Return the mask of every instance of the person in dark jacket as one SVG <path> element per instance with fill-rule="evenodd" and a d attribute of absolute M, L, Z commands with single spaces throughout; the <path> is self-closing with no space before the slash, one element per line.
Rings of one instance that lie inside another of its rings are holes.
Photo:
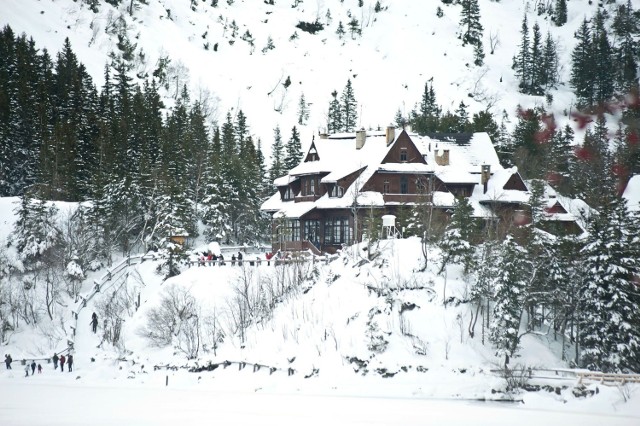
<path fill-rule="evenodd" d="M 92 315 L 92 319 L 90 324 L 92 327 L 93 334 L 94 333 L 96 333 L 97 329 L 98 319 L 97 314 L 94 312 Z"/>
<path fill-rule="evenodd" d="M 42 372 L 42 365 L 40 364 L 37 365 L 38 373 L 41 374 Z"/>
<path fill-rule="evenodd" d="M 234 266 L 235 264 L 236 258 L 235 254 L 232 254 L 231 261 L 231 265 Z"/>
<path fill-rule="evenodd" d="M 37 365 L 34 360 L 33 360 L 30 366 L 31 366 L 32 375 L 36 374 L 35 373 L 35 370 L 37 366 Z"/>
<path fill-rule="evenodd" d="M 237 256 L 238 262 L 238 266 L 241 266 L 242 264 L 242 262 L 243 256 L 241 252 L 238 252 L 238 258 Z"/>
<path fill-rule="evenodd" d="M 5 354 L 5 359 L 6 369 L 12 369 L 11 365 L 12 361 L 12 357 L 8 354 Z"/>
<path fill-rule="evenodd" d="M 55 352 L 54 355 L 52 358 L 54 365 L 54 370 L 57 370 L 58 366 L 59 357 L 58 356 Z"/>
<path fill-rule="evenodd" d="M 62 373 L 64 370 L 64 366 L 65 360 L 66 360 L 64 355 L 62 353 L 59 358 L 60 366 Z"/>
<path fill-rule="evenodd" d="M 73 355 L 71 354 L 69 354 L 67 359 L 68 371 L 71 372 L 72 372 L 73 364 L 74 360 L 73 359 Z"/>

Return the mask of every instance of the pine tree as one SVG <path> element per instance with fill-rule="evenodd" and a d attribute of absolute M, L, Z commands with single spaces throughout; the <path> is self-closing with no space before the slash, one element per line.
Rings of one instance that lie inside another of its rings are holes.
<path fill-rule="evenodd" d="M 556 0 L 554 14 L 554 22 L 559 28 L 567 22 L 567 7 L 566 0 Z"/>
<path fill-rule="evenodd" d="M 572 53 L 572 65 L 570 82 L 574 89 L 581 106 L 592 105 L 594 100 L 594 80 L 592 76 L 594 64 L 593 63 L 593 51 L 591 30 L 585 18 L 575 35 L 578 41 Z"/>
<path fill-rule="evenodd" d="M 276 190 L 276 188 L 273 183 L 275 179 L 285 175 L 287 173 L 284 169 L 284 146 L 282 140 L 281 132 L 278 125 L 274 130 L 274 141 L 272 145 L 271 165 L 269 169 L 269 180 L 271 191 L 272 192 Z"/>
<path fill-rule="evenodd" d="M 349 78 L 340 99 L 340 108 L 342 116 L 342 130 L 346 132 L 353 132 L 357 125 L 357 103 L 352 85 Z"/>
<path fill-rule="evenodd" d="M 334 91 L 331 93 L 332 99 L 329 105 L 328 119 L 327 128 L 328 133 L 337 133 L 342 131 L 343 127 L 343 117 L 341 112 L 340 103 L 337 98 L 337 91 Z"/>
<path fill-rule="evenodd" d="M 539 26 L 536 22 L 533 27 L 533 36 L 531 43 L 529 58 L 530 62 L 529 69 L 529 80 L 526 85 L 525 93 L 536 95 L 542 95 L 543 93 L 542 87 L 543 75 L 543 53 L 542 40 Z"/>
<path fill-rule="evenodd" d="M 495 143 L 500 137 L 500 131 L 499 127 L 492 114 L 488 110 L 484 110 L 474 114 L 470 126 L 469 130 L 473 132 L 484 132 L 488 133 L 491 139 Z"/>
<path fill-rule="evenodd" d="M 420 134 L 424 134 L 437 131 L 441 113 L 441 108 L 437 103 L 435 91 L 433 87 L 433 79 L 431 79 L 425 83 L 424 89 L 418 112 L 414 114 L 411 119 L 411 123 L 414 130 Z"/>
<path fill-rule="evenodd" d="M 460 26 L 464 29 L 461 36 L 463 46 L 470 44 L 474 46 L 482 46 L 482 36 L 483 28 L 480 22 L 480 12 L 478 2 L 477 0 L 461 0 L 462 8 Z"/>
<path fill-rule="evenodd" d="M 592 43 L 592 64 L 591 75 L 593 76 L 594 92 L 594 97 L 593 102 L 598 105 L 604 104 L 610 101 L 614 92 L 614 79 L 611 78 L 611 65 L 613 61 L 613 53 L 606 29 L 605 20 L 607 19 L 599 9 L 594 18 L 592 33 L 593 38 Z"/>
<path fill-rule="evenodd" d="M 345 30 L 341 20 L 340 20 L 337 28 L 336 33 L 337 34 L 339 39 L 342 40 L 345 34 Z"/>
<path fill-rule="evenodd" d="M 583 251 L 585 277 L 580 293 L 581 298 L 579 335 L 581 348 L 581 364 L 586 368 L 612 372 L 629 371 L 636 371 L 640 363 L 640 332 L 637 326 L 640 322 L 640 315 L 637 307 L 640 300 L 632 278 L 639 271 L 637 241 L 638 243 L 637 225 L 631 221 L 623 199 L 612 198 L 611 202 L 603 206 L 598 215 L 590 221 L 588 237 Z"/>
<path fill-rule="evenodd" d="M 527 16 L 525 13 L 522 23 L 521 30 L 521 41 L 518 54 L 513 59 L 513 63 L 512 67 L 515 71 L 516 76 L 518 79 L 521 90 L 525 91 L 528 89 L 527 85 L 530 80 L 530 53 L 529 34 Z"/>
<path fill-rule="evenodd" d="M 555 87 L 558 82 L 558 60 L 556 44 L 552 38 L 550 33 L 548 31 L 545 41 L 542 55 L 541 66 L 541 70 L 539 82 L 540 87 L 544 89 Z"/>
<path fill-rule="evenodd" d="M 539 137 L 542 133 L 542 127 L 540 121 L 541 114 L 544 114 L 544 110 L 539 108 L 524 111 L 520 110 L 518 116 L 518 121 L 512 135 L 514 150 L 514 163 L 520 172 L 527 178 L 540 178 L 544 176 L 546 166 L 545 162 L 548 146 L 547 141 L 542 141 Z"/>
<path fill-rule="evenodd" d="M 479 227 L 473 216 L 474 211 L 472 206 L 469 202 L 468 198 L 462 197 L 456 201 L 451 219 L 439 244 L 442 255 L 440 273 L 444 270 L 447 265 L 451 263 L 462 263 L 465 273 L 469 273 L 474 268 L 475 254 L 475 250 L 473 243 L 477 240 L 479 232 Z"/>
<path fill-rule="evenodd" d="M 301 145 L 300 136 L 295 125 L 292 129 L 291 136 L 286 146 L 286 153 L 283 162 L 283 172 L 287 172 L 291 170 L 299 164 L 302 156 L 302 150 Z"/>
<path fill-rule="evenodd" d="M 516 244 L 512 237 L 508 236 L 502 244 L 502 253 L 501 270 L 496 281 L 496 286 L 494 295 L 495 303 L 493 310 L 493 320 L 491 324 L 490 337 L 496 348 L 496 356 L 505 356 L 505 364 L 509 363 L 510 358 L 514 356 L 519 348 L 521 316 L 524 308 L 523 295 L 527 285 L 526 280 L 527 258 L 526 254 L 522 248 Z"/>
<path fill-rule="evenodd" d="M 305 99 L 304 93 L 302 93 L 298 104 L 298 125 L 306 125 L 307 121 L 309 118 L 309 107 Z"/>
<path fill-rule="evenodd" d="M 618 72 L 616 77 L 617 87 L 622 93 L 626 93 L 630 92 L 632 88 L 637 86 L 638 78 L 637 80 L 638 60 L 637 53 L 640 47 L 639 43 L 634 39 L 640 32 L 640 25 L 636 16 L 634 16 L 634 11 L 630 0 L 624 5 L 619 5 L 616 10 L 612 26 L 613 33 L 620 42 L 615 51 Z"/>

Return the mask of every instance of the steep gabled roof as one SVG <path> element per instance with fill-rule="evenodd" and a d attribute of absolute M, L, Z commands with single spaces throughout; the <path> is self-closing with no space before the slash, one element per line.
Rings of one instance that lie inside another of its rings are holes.
<path fill-rule="evenodd" d="M 481 202 L 518 203 L 528 203 L 530 196 L 529 190 L 505 189 L 505 187 L 511 178 L 518 178 L 524 184 L 516 167 L 505 169 L 500 169 L 492 171 L 492 175 L 487 184 L 487 189 L 485 193 L 483 185 L 479 184 L 475 186 L 472 197 Z"/>

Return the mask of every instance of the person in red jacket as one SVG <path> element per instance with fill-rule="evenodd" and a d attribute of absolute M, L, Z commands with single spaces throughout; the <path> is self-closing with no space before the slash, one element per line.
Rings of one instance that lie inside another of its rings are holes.
<path fill-rule="evenodd" d="M 61 354 L 59 358 L 59 362 L 61 367 L 61 371 L 64 372 L 64 364 L 66 360 L 65 356 Z"/>

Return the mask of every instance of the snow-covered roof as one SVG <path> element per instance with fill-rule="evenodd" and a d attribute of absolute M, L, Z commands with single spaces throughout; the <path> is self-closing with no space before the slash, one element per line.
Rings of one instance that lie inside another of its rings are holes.
<path fill-rule="evenodd" d="M 640 175 L 634 175 L 629 181 L 622 196 L 627 200 L 627 205 L 630 211 L 636 211 L 640 212 Z"/>
<path fill-rule="evenodd" d="M 378 165 L 388 150 L 385 133 L 380 131 L 367 132 L 364 146 L 356 150 L 356 138 L 354 133 L 333 135 L 327 138 L 318 138 L 313 141 L 319 158 L 317 161 L 309 161 L 301 163 L 290 171 L 290 176 L 298 176 L 323 173 L 336 173 L 330 178 L 334 181 L 368 165 Z"/>
<path fill-rule="evenodd" d="M 475 185 L 472 197 L 481 202 L 522 203 L 528 203 L 530 196 L 529 191 L 513 190 L 505 189 L 504 187 L 512 176 L 518 173 L 517 167 L 505 169 L 501 168 L 492 172 L 491 178 L 487 181 L 487 189 L 485 193 L 483 184 Z"/>
<path fill-rule="evenodd" d="M 492 170 L 502 169 L 501 165 L 491 139 L 487 133 L 481 132 L 482 133 L 464 134 L 432 134 L 429 136 L 410 135 L 416 146 L 427 160 L 427 163 L 435 166 L 436 171 L 443 169 L 453 169 L 470 173 L 480 173 L 480 169 L 482 165 L 489 165 Z M 436 155 L 442 155 L 445 149 L 449 151 L 449 166 L 438 166 L 435 159 Z"/>
<path fill-rule="evenodd" d="M 316 206 L 314 202 L 299 202 L 289 201 L 281 203 L 280 209 L 272 216 L 275 218 L 286 218 L 299 219 L 300 217 L 314 209 Z"/>

